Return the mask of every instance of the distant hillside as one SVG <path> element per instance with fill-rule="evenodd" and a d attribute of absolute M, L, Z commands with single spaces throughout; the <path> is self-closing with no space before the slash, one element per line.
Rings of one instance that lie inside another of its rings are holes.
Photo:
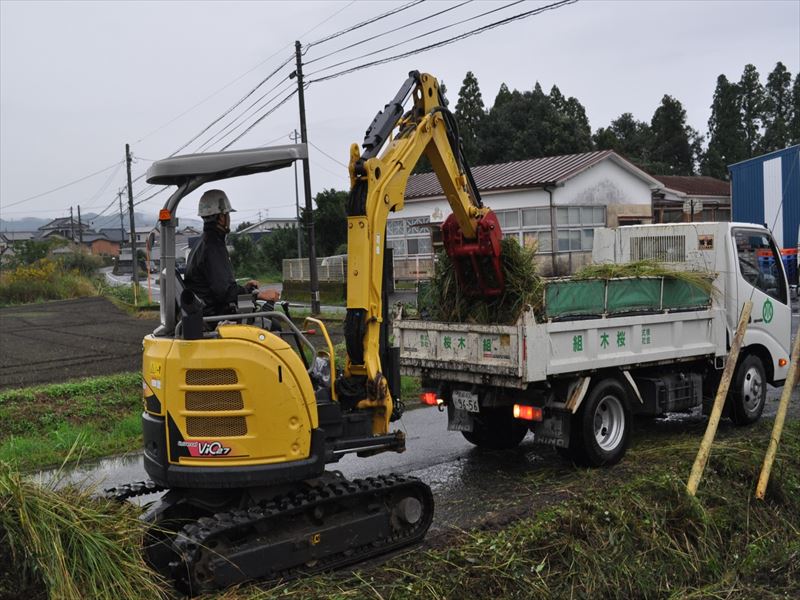
<path fill-rule="evenodd" d="M 10 220 L 0 219 L 0 231 L 34 231 L 61 215 L 50 217 L 24 217 L 20 219 Z M 82 214 L 82 221 L 94 229 L 119 227 L 119 217 L 118 213 L 111 215 L 106 214 L 97 219 L 96 213 Z M 152 215 L 135 212 L 135 221 L 137 229 L 151 228 L 157 223 Z M 202 221 L 198 219 L 180 218 L 180 227 L 191 226 L 202 230 Z M 123 216 L 124 228 L 129 229 L 129 221 L 127 213 Z M 75 215 L 76 220 L 77 224 L 77 215 Z"/>

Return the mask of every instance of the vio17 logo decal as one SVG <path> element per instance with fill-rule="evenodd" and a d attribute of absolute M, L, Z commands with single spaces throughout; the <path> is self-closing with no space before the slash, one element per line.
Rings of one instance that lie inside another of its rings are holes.
<path fill-rule="evenodd" d="M 230 454 L 231 448 L 226 446 L 218 441 L 179 441 L 177 445 L 188 448 L 191 457 L 215 457 L 226 456 Z"/>

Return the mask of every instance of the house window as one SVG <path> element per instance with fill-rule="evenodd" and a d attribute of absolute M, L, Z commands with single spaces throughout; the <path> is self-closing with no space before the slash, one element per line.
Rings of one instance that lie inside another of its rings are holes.
<path fill-rule="evenodd" d="M 429 224 L 431 220 L 428 216 L 399 219 L 392 219 L 387 222 L 387 245 L 393 249 L 395 255 L 399 256 L 421 254 L 432 254 L 431 234 Z"/>
<path fill-rule="evenodd" d="M 591 251 L 593 244 L 594 228 L 599 227 L 604 227 L 606 223 L 605 207 L 589 206 L 570 206 L 568 207 L 557 207 L 556 212 L 557 234 L 557 248 L 559 252 L 584 251 Z"/>

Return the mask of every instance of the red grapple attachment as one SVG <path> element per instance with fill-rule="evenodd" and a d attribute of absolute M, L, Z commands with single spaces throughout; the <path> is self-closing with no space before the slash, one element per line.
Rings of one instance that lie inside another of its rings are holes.
<path fill-rule="evenodd" d="M 477 234 L 475 239 L 465 238 L 454 214 L 450 214 L 442 226 L 443 243 L 446 251 L 454 265 L 460 288 L 469 295 L 498 296 L 504 291 L 504 278 L 501 262 L 501 246 L 502 232 L 496 215 L 490 211 L 477 221 Z"/>

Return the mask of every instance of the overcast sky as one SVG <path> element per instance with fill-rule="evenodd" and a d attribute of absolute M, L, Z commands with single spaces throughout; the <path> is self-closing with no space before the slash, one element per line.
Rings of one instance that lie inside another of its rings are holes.
<path fill-rule="evenodd" d="M 142 175 L 152 160 L 166 157 L 197 134 L 292 54 L 295 38 L 306 44 L 407 3 L 358 1 L 302 2 L 1 2 L 0 7 L 0 217 L 9 220 L 28 216 L 51 217 L 69 215 L 69 206 L 80 204 L 84 213 L 105 209 L 125 182 L 124 168 L 108 170 L 83 182 L 27 202 L 11 205 L 114 164 L 124 158 L 124 144 L 129 141 L 137 158 L 132 175 Z M 502 82 L 519 90 L 531 89 L 537 79 L 547 91 L 553 84 L 585 105 L 593 131 L 627 111 L 648 122 L 665 92 L 679 99 L 687 110 L 689 124 L 705 133 L 716 78 L 721 72 L 738 81 L 745 63 L 755 63 L 764 81 L 779 59 L 795 76 L 800 68 L 800 1 L 773 2 L 620 2 L 584 1 L 525 19 L 432 51 L 311 85 L 306 92 L 309 139 L 324 152 L 310 147 L 312 190 L 348 188 L 346 165 L 350 143 L 359 142 L 376 112 L 395 94 L 410 69 L 420 69 L 445 80 L 453 105 L 467 69 L 475 72 L 488 108 Z M 471 1 L 433 19 L 394 32 L 396 28 L 464 1 L 427 1 L 308 50 L 305 63 L 364 39 L 366 43 L 304 67 L 306 73 L 391 45 L 391 50 L 373 55 L 376 59 L 430 44 L 487 23 L 547 4 L 538 0 L 526 2 L 413 41 L 408 38 L 510 3 Z M 238 212 L 234 221 L 255 220 L 257 215 L 294 216 L 294 186 L 292 169 L 222 183 Z M 230 148 L 234 149 L 289 142 L 288 134 L 299 125 L 296 97 L 291 99 Z M 165 193 L 136 208 L 154 216 L 166 197 Z M 289 75 L 291 64 L 266 83 L 254 99 Z M 180 215 L 194 215 L 198 191 L 183 203 Z M 150 193 L 142 179 L 132 186 L 142 199 Z M 190 152 L 218 129 L 212 129 L 183 151 Z M 348 68 L 374 58 L 348 62 Z"/>

